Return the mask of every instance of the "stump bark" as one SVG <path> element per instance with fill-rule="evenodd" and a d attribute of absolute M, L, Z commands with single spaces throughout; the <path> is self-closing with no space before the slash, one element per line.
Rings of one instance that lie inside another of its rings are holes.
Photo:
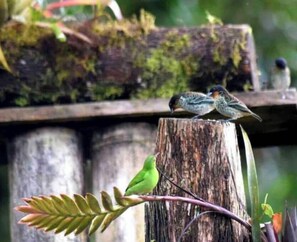
<path fill-rule="evenodd" d="M 112 125 L 94 133 L 91 146 L 92 168 L 92 180 L 93 192 L 98 198 L 100 195 L 100 191 L 104 190 L 111 194 L 115 185 L 122 191 L 125 191 L 128 184 L 133 177 L 142 167 L 146 156 L 153 153 L 155 141 L 156 127 L 157 126 L 145 123 L 121 123 L 123 124 Z M 96 241 L 113 242 L 140 242 L 144 241 L 144 233 L 145 229 L 144 222 L 144 210 L 143 206 L 138 206 L 133 209 L 130 209 L 114 221 L 104 233 L 96 232 Z"/>
<path fill-rule="evenodd" d="M 182 119 L 160 119 L 157 138 L 156 152 L 160 152 L 157 161 L 158 166 L 167 176 L 184 188 L 190 191 L 205 200 L 224 207 L 243 218 L 246 218 L 245 199 L 239 151 L 237 141 L 235 125 L 216 121 L 209 121 Z M 146 242 L 153 240 L 160 242 L 177 241 L 183 230 L 191 220 L 206 209 L 189 206 L 188 204 L 166 203 L 150 203 L 146 211 Z M 181 241 L 249 241 L 248 232 L 242 225 L 219 214 L 210 213 L 197 218 L 182 237 Z M 158 186 L 155 190 L 155 194 L 162 195 L 166 195 L 189 196 L 162 177 L 159 182 Z"/>
<path fill-rule="evenodd" d="M 18 206 L 22 203 L 22 198 L 26 197 L 64 193 L 71 196 L 75 193 L 82 194 L 83 190 L 83 182 L 82 153 L 80 137 L 76 132 L 69 129 L 56 127 L 58 128 L 42 128 L 34 130 L 30 132 L 18 135 L 8 142 L 8 147 L 10 194 L 10 213 L 11 241 L 16 242 L 28 241 L 33 242 L 83 242 L 87 241 L 85 234 L 78 236 L 70 235 L 66 237 L 62 234 L 47 233 L 35 229 L 31 229 L 24 225 L 16 224 L 25 215 L 16 211 L 15 212 L 14 207 Z"/>

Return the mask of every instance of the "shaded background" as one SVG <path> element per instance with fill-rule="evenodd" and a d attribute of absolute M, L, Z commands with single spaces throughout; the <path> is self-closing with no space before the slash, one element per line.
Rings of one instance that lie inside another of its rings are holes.
<path fill-rule="evenodd" d="M 217 16 L 226 24 L 248 24 L 252 27 L 256 45 L 260 78 L 261 81 L 265 81 L 269 78 L 268 74 L 275 58 L 282 56 L 287 59 L 292 75 L 292 86 L 296 87 L 297 65 L 297 18 L 296 9 L 297 5 L 290 0 L 264 0 L 260 1 L 212 0 L 214 1 L 204 0 L 199 1 L 191 0 L 117 0 L 125 17 L 129 17 L 134 14 L 138 15 L 141 9 L 151 12 L 156 18 L 156 25 L 169 27 L 180 26 L 196 26 L 207 23 L 205 11 L 209 11 L 213 15 Z M 296 205 L 297 197 L 296 185 L 297 183 L 297 148 L 294 144 L 290 146 L 272 147 L 259 147 L 254 150 L 257 166 L 261 201 L 263 201 L 266 193 L 269 194 L 268 201 L 272 206 L 275 212 L 282 212 L 286 201 L 291 205 Z M 9 242 L 8 197 L 8 167 L 5 156 L 4 146 L 0 146 L 0 230 L 1 240 Z M 92 7 L 80 7 L 61 10 L 64 14 L 76 14 L 81 18 L 87 17 L 86 13 L 92 12 Z M 294 138 L 295 134 L 287 139 Z M 245 166 L 245 160 L 243 159 L 243 166 Z M 50 1 L 38 1 L 41 2 L 52 2 Z"/>

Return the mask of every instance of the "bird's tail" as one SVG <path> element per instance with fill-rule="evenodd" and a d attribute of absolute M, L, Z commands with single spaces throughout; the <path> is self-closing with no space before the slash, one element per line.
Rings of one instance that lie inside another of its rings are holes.
<path fill-rule="evenodd" d="M 251 111 L 251 115 L 255 118 L 261 122 L 262 122 L 262 118 L 258 115 L 252 112 Z"/>

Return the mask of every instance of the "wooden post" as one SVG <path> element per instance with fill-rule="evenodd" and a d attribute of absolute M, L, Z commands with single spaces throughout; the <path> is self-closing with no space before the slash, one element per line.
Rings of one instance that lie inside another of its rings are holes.
<path fill-rule="evenodd" d="M 11 240 L 14 242 L 20 242 L 24 241 L 37 242 L 41 241 L 48 242 L 81 242 L 86 241 L 85 236 L 77 237 L 70 235 L 66 237 L 62 234 L 56 235 L 52 233 L 45 233 L 16 223 L 24 215 L 12 209 L 16 206 L 22 204 L 22 197 L 28 197 L 42 195 L 58 194 L 63 193 L 71 196 L 75 193 L 82 193 L 83 184 L 82 161 L 82 154 L 80 138 L 77 133 L 69 129 L 56 127 L 58 128 L 42 128 L 26 133 L 17 136 L 8 142 L 8 154 L 10 173 L 10 177 L 11 233 Z"/>
<path fill-rule="evenodd" d="M 246 218 L 245 199 L 240 158 L 237 140 L 235 125 L 231 123 L 215 121 L 208 121 L 184 119 L 160 119 L 157 138 L 156 152 L 160 152 L 157 161 L 157 165 L 164 173 L 181 186 L 203 199 L 224 207 L 228 209 L 241 217 Z M 191 220 L 206 209 L 189 206 L 188 204 L 174 203 L 167 204 L 158 202 L 159 203 L 150 203 L 147 210 L 146 237 L 147 242 L 154 240 L 160 242 L 177 241 L 183 230 Z M 249 237 L 246 229 L 238 223 L 227 218 L 219 214 L 210 213 L 197 218 L 184 235 L 181 241 L 247 241 Z M 168 181 L 163 178 L 160 181 L 155 193 L 159 195 L 168 195 L 189 196 L 179 189 L 170 184 Z"/>
<path fill-rule="evenodd" d="M 142 167 L 145 159 L 147 155 L 152 154 L 155 146 L 155 142 L 156 126 L 145 123 L 121 123 L 123 124 L 113 125 L 98 131 L 94 135 L 92 142 L 92 154 L 93 192 L 96 196 L 100 196 L 100 191 L 104 190 L 112 193 L 113 186 L 118 186 L 123 192 L 129 182 Z M 144 241 L 144 211 L 143 206 L 138 206 L 133 209 L 128 210 L 109 226 L 110 227 L 104 233 L 96 232 L 96 241 L 113 242 L 140 242 Z"/>

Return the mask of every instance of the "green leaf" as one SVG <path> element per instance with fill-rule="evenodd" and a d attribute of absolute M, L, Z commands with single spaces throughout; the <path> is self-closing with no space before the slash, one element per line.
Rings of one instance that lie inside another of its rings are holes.
<path fill-rule="evenodd" d="M 55 231 L 56 235 L 57 234 L 63 231 L 63 230 L 67 229 L 68 225 L 72 222 L 72 220 L 76 219 L 73 217 L 65 217 L 60 223 L 57 227 Z"/>
<path fill-rule="evenodd" d="M 57 217 L 54 215 L 47 215 L 47 217 L 46 217 L 36 226 L 34 226 L 38 229 L 45 228 Z"/>
<path fill-rule="evenodd" d="M 108 211 L 112 211 L 110 212 L 114 211 L 114 206 L 113 208 L 112 200 L 108 193 L 104 191 L 102 191 L 101 194 L 102 204 L 104 208 Z"/>
<path fill-rule="evenodd" d="M 91 225 L 91 223 L 95 216 L 85 216 L 77 228 L 75 232 L 75 235 L 77 235 L 83 231 L 90 223 Z"/>
<path fill-rule="evenodd" d="M 102 223 L 104 219 L 107 214 L 100 214 L 102 215 L 97 215 L 92 222 L 90 227 L 89 232 L 88 234 L 90 235 L 94 233 L 100 226 Z"/>
<path fill-rule="evenodd" d="M 67 209 L 66 204 L 60 197 L 53 195 L 51 195 L 52 201 L 54 206 L 58 212 L 58 214 L 63 215 L 68 215 L 72 212 L 71 211 Z"/>
<path fill-rule="evenodd" d="M 40 197 L 43 201 L 44 202 L 44 206 L 48 208 L 46 209 L 50 212 L 48 213 L 57 214 L 58 214 L 58 212 L 55 207 L 53 203 L 52 199 L 46 196 L 40 196 Z"/>
<path fill-rule="evenodd" d="M 77 229 L 81 222 L 82 222 L 83 218 L 84 217 L 74 217 L 74 218 L 68 225 L 65 233 L 64 236 L 66 236 L 71 233 L 76 229 Z"/>
<path fill-rule="evenodd" d="M 259 242 L 261 241 L 260 237 L 261 233 L 260 228 L 260 210 L 259 193 L 258 182 L 254 157 L 251 144 L 248 136 L 244 129 L 240 126 L 243 137 L 245 148 L 245 152 L 247 165 L 247 169 L 248 187 L 251 205 L 251 209 L 252 229 L 252 238 L 253 242 Z"/>
<path fill-rule="evenodd" d="M 102 212 L 98 201 L 95 196 L 89 193 L 87 193 L 86 196 L 86 200 L 90 208 L 94 213 L 99 214 Z"/>
<path fill-rule="evenodd" d="M 75 216 L 76 215 L 81 214 L 79 209 L 75 202 L 74 202 L 72 198 L 71 198 L 65 194 L 62 194 L 60 195 L 61 197 L 64 201 L 69 211 L 70 209 L 71 215 Z"/>
<path fill-rule="evenodd" d="M 83 214 L 90 214 L 91 216 L 92 212 L 87 202 L 83 196 L 76 194 L 74 194 L 74 199 L 78 207 Z"/>
<path fill-rule="evenodd" d="M 59 225 L 65 218 L 64 216 L 56 216 L 56 218 L 49 223 L 45 229 L 45 233 L 46 232 L 56 229 Z"/>
<path fill-rule="evenodd" d="M 124 207 L 128 205 L 127 200 L 126 202 L 123 198 L 123 195 L 120 190 L 116 187 L 113 187 L 114 195 L 114 197 L 117 203 L 122 206 Z"/>
<path fill-rule="evenodd" d="M 270 205 L 266 203 L 262 203 L 261 206 L 262 209 L 265 215 L 269 216 L 271 219 L 274 213 L 272 208 L 271 205 Z"/>
<path fill-rule="evenodd" d="M 52 213 L 52 210 L 48 208 L 47 204 L 46 203 L 42 198 L 38 197 L 32 197 L 32 201 L 31 204 L 33 204 L 37 207 L 42 211 L 43 211 L 47 213 Z"/>
<path fill-rule="evenodd" d="M 129 208 L 130 207 L 126 207 L 121 209 L 120 209 L 114 212 L 107 214 L 107 215 L 104 220 L 101 226 L 101 233 L 105 231 L 105 230 L 111 223 L 113 221 L 117 218 Z"/>

